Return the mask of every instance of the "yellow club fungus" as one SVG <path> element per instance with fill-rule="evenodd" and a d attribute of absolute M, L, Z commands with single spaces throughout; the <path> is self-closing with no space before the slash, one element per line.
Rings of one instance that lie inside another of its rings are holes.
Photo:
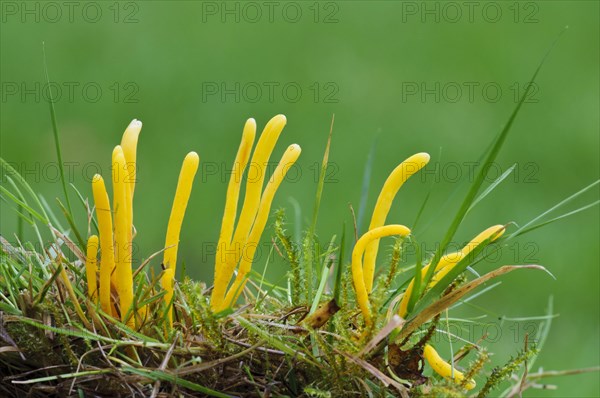
<path fill-rule="evenodd" d="M 167 228 L 163 261 L 165 268 L 170 268 L 176 271 L 176 266 L 179 238 L 184 216 L 191 193 L 194 178 L 196 174 L 199 164 L 199 155 L 195 152 L 189 152 L 184 159 L 179 176 L 176 190 Z"/>
<path fill-rule="evenodd" d="M 115 282 L 119 298 L 121 320 L 131 326 L 134 324 L 134 318 L 127 315 L 133 304 L 133 279 L 131 265 L 131 244 L 130 240 L 131 234 L 131 226 L 129 208 L 127 197 L 127 189 L 126 182 L 123 171 L 126 171 L 126 162 L 121 146 L 116 146 L 113 152 L 113 190 L 115 229 L 115 257 L 116 263 Z"/>
<path fill-rule="evenodd" d="M 452 365 L 445 361 L 441 357 L 433 347 L 427 344 L 424 347 L 423 356 L 435 372 L 444 378 L 452 380 L 458 384 L 462 384 L 465 379 L 465 377 L 463 373 L 453 368 Z M 476 384 L 474 380 L 471 379 L 466 382 L 465 387 L 468 390 L 475 388 Z"/>
<path fill-rule="evenodd" d="M 99 289 L 99 295 L 101 307 L 104 312 L 108 314 L 112 314 L 111 303 L 111 275 L 115 267 L 112 218 L 109 200 L 104 181 L 100 175 L 96 174 L 92 181 L 92 186 L 99 232 L 100 238 L 100 247 L 101 255 Z"/>
<path fill-rule="evenodd" d="M 165 269 L 173 271 L 164 274 L 161 282 L 163 286 L 170 286 L 173 282 L 176 269 L 177 257 L 180 233 L 183 220 L 192 189 L 193 181 L 199 165 L 199 155 L 195 152 L 189 152 L 184 159 L 179 176 L 174 199 L 168 223 L 163 260 L 163 264 Z M 169 319 L 172 323 L 172 309 L 169 307 Z M 169 306 L 170 300 L 167 300 L 168 296 L 165 296 L 165 301 Z"/>
<path fill-rule="evenodd" d="M 384 225 L 394 199 L 401 186 L 414 174 L 427 165 L 430 159 L 430 155 L 426 153 L 417 153 L 401 163 L 394 169 L 385 182 L 377 200 L 372 216 L 369 228 L 371 230 Z M 376 260 L 379 246 L 379 239 L 375 239 L 367 246 L 364 258 L 364 279 L 367 292 L 370 293 L 372 289 L 374 277 Z"/>
<path fill-rule="evenodd" d="M 248 238 L 258 213 L 261 201 L 261 193 L 264 182 L 268 160 L 287 121 L 284 115 L 277 115 L 268 122 L 260 136 L 249 164 L 246 179 L 246 189 L 243 203 L 239 218 L 232 237 L 228 242 L 226 238 L 230 232 L 228 223 L 235 218 L 235 213 L 226 206 L 226 211 L 231 211 L 232 213 L 224 215 L 224 221 L 228 221 L 222 227 L 223 242 L 219 241 L 219 249 L 215 263 L 215 281 L 213 290 L 211 294 L 211 308 L 215 311 L 225 308 L 225 293 L 244 250 L 247 245 Z M 232 196 L 227 202 L 233 201 L 237 202 L 237 197 Z M 252 118 L 252 125 L 246 128 L 255 128 Z M 241 147 L 245 145 L 243 136 Z M 228 299 L 234 299 L 231 293 Z"/>
<path fill-rule="evenodd" d="M 246 282 L 246 277 L 250 271 L 256 250 L 265 227 L 268 217 L 273 199 L 278 188 L 289 170 L 297 160 L 301 152 L 300 146 L 296 144 L 292 144 L 286 150 L 268 183 L 261 198 L 257 216 L 247 241 L 246 247 L 241 258 L 238 273 L 233 284 L 226 295 L 224 303 L 231 306 L 237 299 L 243 289 Z"/>
<path fill-rule="evenodd" d="M 483 231 L 474 238 L 458 252 L 447 254 L 441 258 L 434 271 L 435 272 L 428 286 L 430 288 L 439 282 L 450 270 L 479 245 L 489 239 L 493 241 L 499 238 L 504 232 L 505 227 L 501 225 L 495 225 Z M 400 302 L 398 313 L 403 319 L 407 314 L 409 300 L 413 290 L 414 278 L 409 284 Z M 421 273 L 422 279 L 431 265 L 429 264 L 422 268 Z"/>
<path fill-rule="evenodd" d="M 233 171 L 228 186 L 221 230 L 215 260 L 216 264 L 214 272 L 214 287 L 211 293 L 211 303 L 216 303 L 217 297 L 222 301 L 228 283 L 231 278 L 231 273 L 225 281 L 223 274 L 223 269 L 226 259 L 226 253 L 231 243 L 237 211 L 239 196 L 241 185 L 243 175 L 249 160 L 256 133 L 256 121 L 250 117 L 245 124 L 243 131 L 242 138 L 233 166 Z"/>
<path fill-rule="evenodd" d="M 126 163 L 125 171 L 123 169 L 123 177 L 126 183 L 126 197 L 127 213 L 129 217 L 129 225 L 127 229 L 128 236 L 128 240 L 131 244 L 133 237 L 133 198 L 137 176 L 137 147 L 138 139 L 142 126 L 142 122 L 134 118 L 127 127 L 122 137 L 121 144 Z"/>
<path fill-rule="evenodd" d="M 86 270 L 86 277 L 88 289 L 88 297 L 94 302 L 96 302 L 98 298 L 98 294 L 97 271 L 98 273 L 97 265 L 98 237 L 95 235 L 93 235 L 88 238 L 86 252 L 86 262 L 85 266 Z"/>
<path fill-rule="evenodd" d="M 135 308 L 132 266 L 133 212 L 133 197 L 136 180 L 136 163 L 138 138 L 143 124 L 135 118 L 127 127 L 122 137 L 121 145 L 115 147 L 112 154 L 113 203 L 111 207 L 103 178 L 99 175 L 94 176 L 92 186 L 99 232 L 99 237 L 91 236 L 88 243 L 86 267 L 89 297 L 95 300 L 99 300 L 102 310 L 110 315 L 115 316 L 120 312 L 121 320 L 131 327 L 141 324 L 148 313 L 147 308 Z M 167 229 L 166 244 L 167 248 L 164 253 L 164 263 L 167 267 L 161 283 L 167 292 L 167 301 L 171 301 L 177 256 L 178 242 L 183 218 L 191 191 L 193 179 L 198 169 L 199 159 L 195 152 L 190 152 L 183 161 Z M 98 240 L 101 254 L 99 280 L 96 276 Z M 118 310 L 115 302 L 118 298 Z M 117 291 L 114 300 L 112 295 Z M 245 155 L 246 163 L 249 155 Z"/>
<path fill-rule="evenodd" d="M 351 266 L 354 285 L 358 304 L 362 312 L 367 327 L 371 325 L 371 312 L 369 304 L 369 294 L 365 285 L 363 269 L 363 255 L 369 243 L 384 237 L 395 235 L 406 236 L 410 234 L 410 229 L 402 225 L 388 225 L 375 228 L 365 233 L 355 244 L 352 254 L 352 262 Z"/>

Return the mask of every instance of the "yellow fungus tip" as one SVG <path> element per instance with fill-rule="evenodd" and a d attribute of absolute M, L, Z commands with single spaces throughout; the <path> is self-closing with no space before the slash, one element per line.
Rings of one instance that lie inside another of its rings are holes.
<path fill-rule="evenodd" d="M 192 162 L 192 164 L 197 165 L 199 164 L 199 155 L 194 151 L 190 151 L 186 156 L 184 160 L 186 162 Z"/>
<path fill-rule="evenodd" d="M 441 376 L 448 379 L 452 379 L 455 383 L 462 384 L 465 378 L 464 374 L 452 367 L 452 365 L 445 361 L 443 359 L 431 345 L 427 344 L 424 347 L 423 356 L 435 372 Z M 468 391 L 476 387 L 476 382 L 472 379 L 468 379 L 464 385 L 464 386 Z"/>
<path fill-rule="evenodd" d="M 420 152 L 422 153 L 418 153 L 417 156 L 421 157 L 424 162 L 427 163 L 429 162 L 431 158 L 429 154 L 426 152 Z"/>
<path fill-rule="evenodd" d="M 133 119 L 128 126 L 128 129 L 141 129 L 143 124 L 141 123 L 143 122 L 137 119 Z M 138 132 L 139 134 L 139 131 Z"/>
<path fill-rule="evenodd" d="M 301 151 L 301 147 L 297 144 L 292 144 L 288 147 L 292 150 L 296 150 Z"/>

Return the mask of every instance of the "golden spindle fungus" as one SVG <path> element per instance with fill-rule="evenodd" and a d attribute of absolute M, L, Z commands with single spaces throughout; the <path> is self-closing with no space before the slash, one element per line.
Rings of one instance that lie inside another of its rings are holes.
<path fill-rule="evenodd" d="M 454 261 L 446 266 L 440 268 L 436 267 L 436 271 L 431 280 L 429 287 L 431 288 L 436 284 L 453 269 L 456 264 L 465 257 L 478 246 L 488 239 L 494 241 L 503 235 L 505 228 L 503 225 L 495 225 L 485 230 L 467 244 L 461 250 L 458 261 Z"/>
<path fill-rule="evenodd" d="M 223 258 L 222 254 L 216 259 L 215 266 L 221 268 L 215 274 L 215 287 L 217 292 L 211 296 L 211 306 L 213 310 L 224 307 L 224 299 L 223 295 L 233 275 L 235 269 L 240 259 L 258 210 L 261 198 L 261 192 L 264 181 L 266 166 L 277 141 L 287 121 L 284 115 L 277 115 L 268 122 L 261 135 L 256 146 L 249 165 L 246 179 L 246 190 L 241 211 L 230 246 L 233 253 L 228 254 L 227 258 Z"/>
<path fill-rule="evenodd" d="M 233 232 L 241 185 L 243 175 L 249 160 L 256 133 L 256 121 L 250 117 L 245 124 L 240 145 L 236 157 L 234 161 L 233 170 L 228 186 L 220 236 L 217 248 L 214 273 L 214 287 L 211 293 L 211 305 L 214 309 L 216 304 L 222 302 L 227 284 L 231 278 L 231 274 L 226 281 L 223 276 L 223 268 L 226 262 L 226 252 L 230 247 Z"/>
<path fill-rule="evenodd" d="M 452 365 L 445 361 L 437 352 L 433 347 L 427 344 L 424 347 L 423 355 L 429 364 L 436 373 L 445 378 L 453 381 L 458 384 L 464 383 L 465 377 L 463 373 L 453 368 Z M 468 390 L 475 388 L 476 384 L 474 380 L 471 379 L 466 382 L 465 387 Z"/>
<path fill-rule="evenodd" d="M 426 153 L 417 153 L 401 163 L 394 169 L 385 182 L 377 200 L 370 223 L 369 230 L 379 227 L 384 225 L 394 199 L 402 185 L 414 174 L 427 165 L 430 159 L 430 155 Z M 366 288 L 369 293 L 372 291 L 375 269 L 376 259 L 379 246 L 379 238 L 368 244 L 365 254 L 364 263 L 364 277 Z"/>
<path fill-rule="evenodd" d="M 286 119 L 284 115 L 277 115 L 268 122 L 262 132 L 256 146 L 249 165 L 246 180 L 246 190 L 240 216 L 234 234 L 231 246 L 235 253 L 234 258 L 229 258 L 223 271 L 224 276 L 231 278 L 236 265 L 239 260 L 242 251 L 258 210 L 266 172 L 266 167 L 272 152 L 283 129 L 286 123 Z"/>
<path fill-rule="evenodd" d="M 125 159 L 126 165 L 125 170 L 123 170 L 126 186 L 126 201 L 128 218 L 126 227 L 127 241 L 126 254 L 128 258 L 132 259 L 133 237 L 133 198 L 137 177 L 137 148 L 138 140 L 142 127 L 142 122 L 134 118 L 130 123 L 122 136 L 121 145 Z M 137 310 L 138 320 L 144 320 L 146 308 L 141 308 Z"/>
<path fill-rule="evenodd" d="M 225 305 L 232 305 L 237 299 L 244 287 L 246 280 L 246 276 L 250 272 L 255 252 L 265 227 L 273 200 L 276 192 L 287 173 L 297 160 L 301 152 L 300 146 L 296 144 L 292 144 L 287 148 L 271 178 L 269 180 L 261 198 L 257 216 L 247 241 L 247 247 L 243 252 L 244 254 L 240 261 L 239 270 L 234 282 L 226 295 L 224 302 Z M 221 306 L 217 309 L 224 309 Z"/>
<path fill-rule="evenodd" d="M 112 218 L 108 195 L 106 189 L 103 178 L 96 173 L 92 181 L 92 186 L 100 239 L 101 260 L 100 265 L 99 296 L 102 310 L 107 314 L 113 314 L 111 303 L 111 275 L 115 267 Z"/>
<path fill-rule="evenodd" d="M 451 264 L 455 264 L 459 262 L 464 257 L 463 253 L 459 251 L 460 252 L 455 252 L 442 256 L 439 262 L 434 271 L 437 272 L 443 269 L 447 266 Z M 414 278 L 410 281 L 399 305 L 398 315 L 404 318 L 408 311 L 408 306 L 409 300 L 413 290 Z M 424 278 L 431 264 L 430 263 L 421 268 L 421 278 Z M 433 286 L 430 282 L 429 287 Z"/>
<path fill-rule="evenodd" d="M 167 311 L 167 315 L 169 323 L 169 327 L 172 327 L 173 323 L 172 307 L 172 303 L 174 287 L 174 271 L 172 268 L 168 268 L 163 271 L 161 279 L 161 285 L 165 292 L 164 301 L 168 307 Z"/>
<path fill-rule="evenodd" d="M 502 225 L 496 225 L 487 229 L 479 234 L 474 238 L 458 252 L 451 253 L 443 256 L 442 257 L 436 267 L 428 288 L 433 287 L 465 257 L 473 250 L 488 239 L 492 241 L 496 240 L 504 233 L 505 227 Z M 398 313 L 401 317 L 405 317 L 408 311 L 408 304 L 413 288 L 414 278 L 409 284 L 400 302 Z M 426 275 L 427 271 L 431 264 L 426 265 L 428 266 L 423 267 L 421 272 L 422 278 Z"/>
<path fill-rule="evenodd" d="M 93 235 L 88 238 L 86 252 L 86 262 L 85 266 L 86 270 L 86 275 L 88 290 L 88 296 L 92 302 L 97 302 L 98 296 L 98 290 L 97 275 L 98 271 L 97 266 L 98 238 L 96 235 Z"/>
<path fill-rule="evenodd" d="M 164 269 L 172 271 L 171 282 L 175 274 L 176 268 L 179 238 L 184 216 L 191 193 L 194 178 L 196 174 L 199 164 L 199 155 L 195 152 L 189 152 L 184 159 L 179 176 L 174 199 L 168 223 L 163 261 Z M 172 323 L 172 309 L 170 306 L 168 310 L 169 319 Z M 164 300 L 168 304 L 167 295 Z M 169 282 L 165 279 L 165 283 Z M 167 278 L 170 273 L 167 273 Z"/>
<path fill-rule="evenodd" d="M 122 148 L 118 145 L 113 152 L 113 179 L 115 223 L 116 286 L 119 297 L 121 320 L 126 323 L 132 328 L 134 324 L 134 318 L 127 315 L 133 304 L 133 279 L 131 265 L 131 258 L 129 254 L 131 250 L 129 238 L 131 236 L 127 229 L 131 227 L 130 220 L 129 207 L 127 203 L 127 188 L 123 171 L 126 170 L 126 163 Z"/>
<path fill-rule="evenodd" d="M 174 199 L 168 223 L 163 261 L 165 268 L 170 268 L 176 271 L 176 266 L 179 238 L 184 216 L 191 193 L 194 178 L 196 174 L 199 164 L 199 155 L 195 152 L 189 152 L 184 159 L 179 176 Z"/>
<path fill-rule="evenodd" d="M 489 239 L 492 241 L 495 241 L 503 235 L 505 231 L 505 225 L 495 225 L 488 228 L 479 234 L 460 250 L 466 255 L 472 251 L 485 241 Z"/>
<path fill-rule="evenodd" d="M 352 254 L 352 262 L 351 267 L 352 271 L 352 275 L 358 303 L 363 315 L 367 327 L 371 325 L 371 312 L 369 304 L 369 295 L 365 283 L 363 269 L 363 255 L 368 244 L 373 241 L 389 236 L 397 235 L 402 236 L 406 236 L 410 234 L 410 229 L 402 225 L 388 225 L 375 228 L 365 233 L 355 244 Z"/>

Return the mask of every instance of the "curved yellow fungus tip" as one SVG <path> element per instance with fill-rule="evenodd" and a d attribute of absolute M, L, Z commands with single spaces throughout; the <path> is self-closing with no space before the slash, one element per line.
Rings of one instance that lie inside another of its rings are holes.
<path fill-rule="evenodd" d="M 175 273 L 179 239 L 182 223 L 191 193 L 194 178 L 199 165 L 199 155 L 195 152 L 190 152 L 185 156 L 180 173 L 174 199 L 168 223 L 163 261 L 165 268 L 171 268 Z"/>
<path fill-rule="evenodd" d="M 116 146 L 113 152 L 113 194 L 115 218 L 115 248 L 116 270 L 115 282 L 119 296 L 121 320 L 133 328 L 134 324 L 134 318 L 128 314 L 133 304 L 133 279 L 131 265 L 131 224 L 130 207 L 128 201 L 126 178 L 124 178 L 126 167 L 125 157 L 121 146 Z"/>
<path fill-rule="evenodd" d="M 444 361 L 434 348 L 428 344 L 426 344 L 423 352 L 423 356 L 436 373 L 445 378 L 452 380 L 458 384 L 462 384 L 465 379 L 464 373 L 452 368 L 451 364 Z M 470 390 L 476 387 L 476 383 L 473 379 L 469 379 L 465 384 L 465 389 Z"/>
<path fill-rule="evenodd" d="M 142 122 L 136 119 L 133 119 L 126 129 L 122 137 L 121 144 L 126 162 L 126 180 L 128 188 L 130 192 L 130 198 L 133 198 L 136 180 L 136 166 L 137 148 L 138 138 L 142 128 Z"/>
<path fill-rule="evenodd" d="M 99 296 L 101 307 L 106 314 L 112 314 L 110 285 L 111 275 L 115 266 L 113 239 L 113 229 L 111 211 L 108 196 L 103 178 L 96 173 L 92 181 L 92 187 L 100 239 L 101 260 L 100 267 Z"/>
<path fill-rule="evenodd" d="M 402 185 L 413 175 L 429 163 L 430 157 L 429 153 L 418 153 L 408 158 L 397 166 L 392 172 L 386 180 L 377 200 L 372 216 L 369 228 L 370 230 L 384 225 L 394 199 Z M 373 285 L 375 266 L 379 245 L 379 238 L 369 244 L 366 250 L 364 261 L 364 280 L 367 292 L 371 292 Z"/>
<path fill-rule="evenodd" d="M 352 275 L 358 303 L 363 315 L 367 327 L 371 325 L 371 313 L 369 303 L 368 292 L 364 281 L 363 266 L 363 255 L 368 244 L 383 237 L 395 235 L 406 236 L 410 234 L 410 229 L 402 225 L 389 225 L 377 227 L 364 234 L 355 244 L 352 254 Z"/>
<path fill-rule="evenodd" d="M 474 238 L 458 252 L 450 253 L 443 256 L 435 268 L 434 273 L 428 286 L 429 289 L 435 285 L 465 257 L 478 246 L 490 238 L 492 242 L 503 235 L 505 228 L 503 225 L 495 225 L 483 231 Z M 410 297 L 412 293 L 414 278 L 409 284 L 403 296 L 399 306 L 398 314 L 404 318 L 408 311 L 408 305 Z M 422 268 L 421 275 L 424 278 L 431 264 L 429 264 Z"/>
<path fill-rule="evenodd" d="M 94 302 L 96 302 L 98 298 L 98 294 L 97 271 L 98 273 L 97 265 L 98 237 L 95 235 L 93 235 L 88 238 L 86 252 L 86 261 L 85 265 L 86 271 L 86 277 L 88 289 L 88 297 Z"/>
<path fill-rule="evenodd" d="M 260 202 L 257 215 L 248 238 L 246 247 L 243 255 L 240 261 L 239 270 L 234 282 L 227 293 L 224 301 L 221 306 L 215 307 L 215 309 L 220 310 L 224 309 L 223 305 L 233 305 L 241 293 L 246 282 L 246 277 L 250 271 L 256 250 L 265 227 L 273 200 L 276 192 L 287 173 L 297 160 L 301 153 L 301 147 L 296 144 L 292 144 L 286 150 L 273 174 L 269 180 L 263 193 Z"/>
<path fill-rule="evenodd" d="M 169 325 L 171 328 L 173 323 L 172 308 L 172 301 L 174 289 L 174 270 L 171 268 L 166 268 L 163 272 L 161 279 L 161 285 L 165 292 L 164 301 L 167 307 L 168 305 L 167 312 Z"/>
<path fill-rule="evenodd" d="M 469 253 L 486 240 L 491 239 L 491 241 L 495 241 L 503 235 L 505 231 L 505 225 L 495 225 L 488 228 L 479 234 L 474 238 L 467 244 L 461 250 L 465 255 Z"/>

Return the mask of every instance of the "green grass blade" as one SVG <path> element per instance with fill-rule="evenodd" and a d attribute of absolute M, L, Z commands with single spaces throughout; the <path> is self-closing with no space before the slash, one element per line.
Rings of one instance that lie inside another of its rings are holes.
<path fill-rule="evenodd" d="M 334 290 L 333 293 L 334 299 L 339 306 L 341 302 L 340 298 L 342 283 L 342 277 L 344 262 L 345 239 L 346 235 L 346 226 L 344 222 L 342 232 L 341 241 L 338 253 L 338 261 L 336 265 Z"/>
<path fill-rule="evenodd" d="M 532 230 L 538 228 L 527 228 L 550 213 L 565 205 L 589 190 L 599 184 L 600 180 L 597 180 L 575 193 L 571 195 L 557 204 L 553 206 L 519 228 L 506 239 L 511 239 Z M 597 202 L 591 204 L 570 213 L 574 214 L 580 211 L 591 207 L 597 203 Z M 560 216 L 556 218 L 556 220 L 560 219 L 569 215 L 572 215 L 567 213 L 566 215 Z M 549 223 L 548 222 L 541 225 L 542 226 Z M 555 221 L 554 219 L 549 222 Z"/>
<path fill-rule="evenodd" d="M 586 210 L 590 208 L 594 207 L 600 203 L 600 199 L 596 201 L 582 207 L 551 219 L 536 225 L 532 226 L 521 231 L 518 236 L 520 236 L 537 229 L 543 227 L 560 220 L 571 216 Z M 513 236 L 511 235 L 509 238 Z"/>
<path fill-rule="evenodd" d="M 325 255 L 326 257 L 322 269 L 320 281 L 313 301 L 309 313 L 309 315 L 315 312 L 319 305 L 323 292 L 325 288 L 329 273 L 330 268 L 332 264 L 332 260 L 328 259 L 329 254 L 333 249 L 334 242 L 336 238 L 335 234 L 330 242 L 329 247 Z"/>
<path fill-rule="evenodd" d="M 220 398 L 231 398 L 232 396 L 219 392 L 193 382 L 180 378 L 175 375 L 159 370 L 153 370 L 141 368 L 135 368 L 130 366 L 126 366 L 122 368 L 126 372 L 132 373 L 141 376 L 147 377 L 155 381 L 158 380 L 169 382 L 193 391 L 199 392 L 208 396 Z"/>
<path fill-rule="evenodd" d="M 304 249 L 305 251 L 303 259 L 307 288 L 307 297 L 309 301 L 312 296 L 313 285 L 313 266 L 314 258 L 313 254 L 314 240 L 320 205 L 328 164 L 329 155 L 332 135 L 335 118 L 333 114 L 331 123 L 330 130 L 322 162 L 315 198 L 312 221 L 304 243 Z"/>
<path fill-rule="evenodd" d="M 487 196 L 503 181 L 513 172 L 517 165 L 516 162 L 500 176 L 487 187 L 473 202 L 467 211 L 467 213 L 471 211 L 475 206 Z"/>
<path fill-rule="evenodd" d="M 475 178 L 451 224 L 444 237 L 437 249 L 431 262 L 432 266 L 428 270 L 424 278 L 424 282 L 422 287 L 427 286 L 433 275 L 436 265 L 439 261 L 448 245 L 451 241 L 467 213 L 484 181 L 488 169 L 493 163 L 506 140 L 513 124 L 532 87 L 539 72 L 546 59 L 548 54 L 546 54 L 536 69 L 526 89 L 504 127 L 496 137 L 483 163 L 479 168 Z M 423 292 L 419 290 L 419 296 Z"/>
<path fill-rule="evenodd" d="M 375 155 L 380 131 L 378 132 L 373 140 L 367 159 L 364 170 L 361 188 L 361 193 L 356 223 L 357 223 L 357 229 L 360 236 L 362 229 L 362 225 L 364 220 L 368 198 L 369 189 L 371 181 L 372 174 Z"/>
<path fill-rule="evenodd" d="M 54 138 L 55 148 L 57 158 L 59 165 L 59 169 L 62 187 L 66 202 L 69 213 L 72 214 L 72 212 L 68 193 L 63 164 L 61 150 L 59 134 L 57 126 L 56 118 L 56 114 L 54 104 L 54 99 L 51 90 L 48 90 L 49 103 L 51 120 Z M 45 76 L 48 86 L 50 86 L 50 82 L 45 49 L 45 43 L 43 43 L 43 48 L 44 70 Z"/>

